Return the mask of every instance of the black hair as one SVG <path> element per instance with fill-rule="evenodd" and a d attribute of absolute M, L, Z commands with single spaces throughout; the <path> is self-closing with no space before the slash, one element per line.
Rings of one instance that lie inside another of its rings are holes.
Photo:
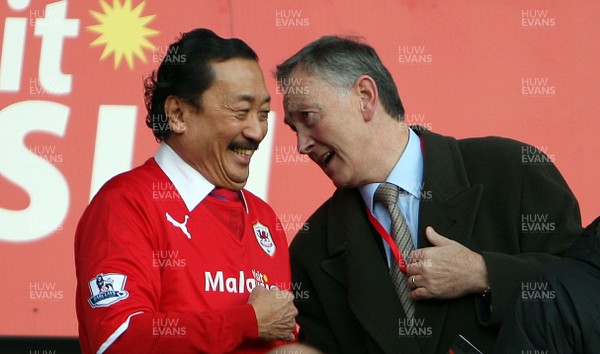
<path fill-rule="evenodd" d="M 175 96 L 198 110 L 202 110 L 202 104 L 200 98 L 203 92 L 211 86 L 214 80 L 214 73 L 211 64 L 225 61 L 234 58 L 243 58 L 258 61 L 257 54 L 244 42 L 238 38 L 225 39 L 220 37 L 210 30 L 206 29 L 196 29 L 180 35 L 176 42 L 170 45 L 158 69 L 153 71 L 144 81 L 144 91 L 145 103 L 147 111 L 146 124 L 152 131 L 157 141 L 161 141 L 171 134 L 168 122 L 169 117 L 165 113 L 164 103 L 169 96 Z"/>

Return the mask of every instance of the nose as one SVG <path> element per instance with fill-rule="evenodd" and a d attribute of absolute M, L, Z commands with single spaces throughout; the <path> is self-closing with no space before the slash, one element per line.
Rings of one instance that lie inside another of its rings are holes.
<path fill-rule="evenodd" d="M 246 119 L 246 125 L 242 131 L 242 135 L 246 138 L 257 142 L 261 142 L 265 136 L 268 129 L 268 125 L 267 120 L 261 120 L 257 114 L 251 116 Z"/>
<path fill-rule="evenodd" d="M 297 148 L 299 153 L 304 154 L 309 154 L 314 146 L 314 140 L 307 134 L 299 131 L 297 134 Z"/>

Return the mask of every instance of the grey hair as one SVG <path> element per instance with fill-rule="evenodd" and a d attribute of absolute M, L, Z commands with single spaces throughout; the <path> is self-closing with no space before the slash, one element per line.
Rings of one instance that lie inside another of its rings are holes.
<path fill-rule="evenodd" d="M 404 119 L 404 109 L 392 76 L 382 63 L 374 49 L 370 46 L 360 42 L 358 38 L 352 37 L 324 36 L 304 47 L 298 52 L 281 64 L 277 66 L 276 77 L 278 83 L 285 83 L 296 69 L 316 76 L 344 92 L 349 92 L 358 78 L 362 75 L 368 75 L 375 81 L 379 94 L 379 99 L 386 112 L 391 116 L 401 121 Z"/>

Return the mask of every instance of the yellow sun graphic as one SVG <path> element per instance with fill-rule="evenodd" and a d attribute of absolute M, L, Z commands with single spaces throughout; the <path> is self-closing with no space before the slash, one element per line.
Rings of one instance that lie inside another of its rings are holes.
<path fill-rule="evenodd" d="M 155 36 L 160 32 L 145 26 L 154 19 L 155 15 L 141 17 L 141 15 L 147 1 L 143 1 L 132 10 L 132 0 L 125 0 L 122 5 L 120 0 L 113 0 L 112 8 L 103 0 L 99 0 L 104 13 L 93 11 L 89 12 L 100 24 L 87 26 L 88 30 L 101 35 L 90 44 L 93 47 L 104 45 L 104 49 L 100 59 L 104 60 L 112 53 L 114 53 L 114 69 L 118 68 L 124 56 L 130 70 L 134 68 L 134 56 L 146 63 L 146 58 L 143 48 L 152 50 L 153 46 L 148 37 Z"/>

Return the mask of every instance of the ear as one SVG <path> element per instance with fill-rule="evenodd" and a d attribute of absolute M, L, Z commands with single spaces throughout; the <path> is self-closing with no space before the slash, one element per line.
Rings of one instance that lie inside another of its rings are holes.
<path fill-rule="evenodd" d="M 168 119 L 168 123 L 171 130 L 176 134 L 182 134 L 187 129 L 185 119 L 183 114 L 187 107 L 185 103 L 175 96 L 172 95 L 167 97 L 164 105 L 165 113 Z"/>
<path fill-rule="evenodd" d="M 361 75 L 356 81 L 354 87 L 355 91 L 359 96 L 359 107 L 362 112 L 365 121 L 370 121 L 374 116 L 377 107 L 378 101 L 378 91 L 377 86 L 375 82 L 370 76 L 366 75 Z"/>

